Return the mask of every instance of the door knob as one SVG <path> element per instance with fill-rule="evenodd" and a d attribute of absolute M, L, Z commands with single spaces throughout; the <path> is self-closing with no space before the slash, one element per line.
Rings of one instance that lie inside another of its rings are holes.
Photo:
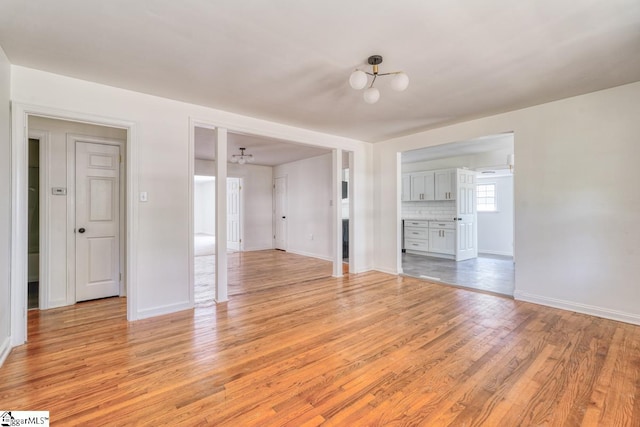
<path fill-rule="evenodd" d="M 286 219 L 286 216 L 282 216 L 282 219 Z"/>
<path fill-rule="evenodd" d="M 85 231 L 85 228 L 79 228 L 78 231 L 80 234 L 85 233 L 86 229 Z"/>

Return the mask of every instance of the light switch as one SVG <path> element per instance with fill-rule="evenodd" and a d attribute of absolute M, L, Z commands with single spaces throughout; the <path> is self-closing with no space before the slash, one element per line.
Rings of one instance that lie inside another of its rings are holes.
<path fill-rule="evenodd" d="M 145 190 L 144 192 L 140 192 L 139 198 L 140 202 L 147 202 L 148 200 L 148 194 Z"/>

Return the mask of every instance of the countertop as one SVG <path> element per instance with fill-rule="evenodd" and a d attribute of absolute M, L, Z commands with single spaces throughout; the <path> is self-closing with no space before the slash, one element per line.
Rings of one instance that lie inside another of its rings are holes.
<path fill-rule="evenodd" d="M 443 221 L 453 222 L 453 218 L 441 219 L 443 218 L 435 218 L 415 217 L 405 217 L 401 219 L 404 220 L 415 220 L 432 221 L 445 222 Z"/>

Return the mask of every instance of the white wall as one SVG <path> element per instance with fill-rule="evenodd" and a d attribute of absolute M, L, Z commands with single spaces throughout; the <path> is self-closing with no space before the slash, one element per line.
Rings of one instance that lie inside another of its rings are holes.
<path fill-rule="evenodd" d="M 496 184 L 497 206 L 497 212 L 477 212 L 478 241 L 478 249 L 479 253 L 513 256 L 513 232 L 514 220 L 513 175 L 500 177 L 490 178 L 478 178 L 478 184 L 488 184 L 492 183 Z"/>
<path fill-rule="evenodd" d="M 378 269 L 397 272 L 399 222 L 397 205 L 398 195 L 398 167 L 396 157 L 398 152 L 505 132 L 514 131 L 517 166 L 515 177 L 515 249 L 517 260 L 515 298 L 633 322 L 640 323 L 640 289 L 637 285 L 638 244 L 640 235 L 637 219 L 640 215 L 640 193 L 637 187 L 640 177 L 637 161 L 640 157 L 640 119 L 640 82 L 528 108 L 431 130 L 374 145 L 375 264 Z"/>
<path fill-rule="evenodd" d="M 148 202 L 137 204 L 134 210 L 136 228 L 129 231 L 136 237 L 137 249 L 133 256 L 136 260 L 136 275 L 133 279 L 136 289 L 132 318 L 141 318 L 189 308 L 189 183 L 192 178 L 189 171 L 190 157 L 189 146 L 190 118 L 227 128 L 232 131 L 261 135 L 329 148 L 340 148 L 353 151 L 361 173 L 367 173 L 370 157 L 370 144 L 347 138 L 339 137 L 199 106 L 71 78 L 19 66 L 12 65 L 12 100 L 21 104 L 43 106 L 60 110 L 94 116 L 97 120 L 102 117 L 134 122 L 137 130 L 131 145 L 140 160 L 134 166 L 138 175 L 133 185 L 134 192 L 143 191 L 148 192 Z M 355 230 L 362 244 L 356 261 L 363 265 L 371 250 L 367 233 L 373 226 L 369 216 L 371 206 L 366 198 L 370 191 L 367 180 L 359 180 L 355 203 L 358 207 L 355 217 L 360 217 L 360 227 Z"/>
<path fill-rule="evenodd" d="M 329 205 L 332 198 L 332 154 L 324 155 L 285 164 L 274 167 L 274 178 L 287 177 L 287 197 L 288 207 L 287 218 L 288 235 L 287 251 L 295 253 L 325 259 L 331 259 L 333 255 L 331 236 L 332 236 L 332 216 L 334 209 Z"/>
<path fill-rule="evenodd" d="M 206 181 L 200 181 L 196 180 L 194 184 L 194 234 L 202 233 L 210 235 L 215 235 L 215 180 L 210 179 Z"/>
<path fill-rule="evenodd" d="M 459 168 L 466 167 L 470 169 L 475 169 L 483 167 L 501 167 L 506 168 L 507 155 L 513 153 L 513 148 L 506 148 L 504 149 L 496 150 L 473 154 L 454 156 L 441 159 L 409 163 L 403 163 L 402 170 L 404 173 L 408 172 L 454 168 Z M 482 145 L 482 140 L 478 140 L 478 144 Z"/>
<path fill-rule="evenodd" d="M 75 293 L 73 289 L 68 288 L 68 278 L 73 273 L 67 270 L 71 264 L 67 258 L 67 238 L 73 238 L 73 232 L 68 227 L 68 204 L 67 197 L 74 190 L 68 186 L 67 175 L 67 134 L 77 134 L 88 136 L 102 137 L 126 141 L 126 130 L 59 120 L 55 120 L 39 117 L 30 117 L 29 122 L 29 129 L 47 132 L 49 167 L 48 171 L 41 168 L 40 173 L 47 176 L 50 187 L 40 189 L 43 192 L 49 206 L 49 229 L 47 235 L 50 249 L 49 254 L 48 307 L 52 308 L 75 303 Z M 52 195 L 50 188 L 61 187 L 67 188 L 67 196 Z"/>
<path fill-rule="evenodd" d="M 248 164 L 243 165 L 228 163 L 228 176 L 242 179 L 241 201 L 242 207 L 242 214 L 241 223 L 243 239 L 242 250 L 247 251 L 273 249 L 273 206 L 272 199 L 273 167 Z M 196 159 L 195 164 L 195 174 L 205 176 L 215 176 L 215 161 Z"/>
<path fill-rule="evenodd" d="M 10 268 L 11 260 L 10 256 L 11 232 L 11 189 L 10 185 L 11 177 L 10 100 L 11 71 L 9 62 L 4 52 L 0 46 L 0 180 L 4 185 L 0 186 L 0 366 L 6 357 L 10 348 L 10 321 L 11 317 L 10 278 Z"/>

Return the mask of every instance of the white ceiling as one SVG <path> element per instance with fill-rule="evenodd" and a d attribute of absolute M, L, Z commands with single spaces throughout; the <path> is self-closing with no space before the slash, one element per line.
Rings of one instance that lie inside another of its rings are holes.
<path fill-rule="evenodd" d="M 240 154 L 239 148 L 242 147 L 246 148 L 245 153 L 253 155 L 253 160 L 252 164 L 266 166 L 273 166 L 330 153 L 331 150 L 310 146 L 292 143 L 276 139 L 235 133 L 228 133 L 227 138 L 227 148 L 228 152 L 227 160 L 230 161 L 233 154 Z M 194 136 L 195 142 L 195 149 L 195 159 L 215 160 L 215 145 L 216 139 L 214 130 L 196 127 Z"/>
<path fill-rule="evenodd" d="M 160 1 L 154 0 L 113 0 L 98 2 L 82 0 L 1 0 L 0 5 L 0 43 L 11 63 L 329 133 L 375 142 L 440 125 L 576 95 L 640 80 L 640 0 L 406 0 L 393 2 L 386 0 L 265 0 L 261 1 L 207 0 Z M 403 70 L 410 76 L 409 89 L 400 93 L 391 90 L 386 79 L 379 79 L 382 100 L 372 106 L 363 102 L 362 93 L 352 90 L 347 83 L 350 71 L 363 65 L 372 53 L 384 56 L 381 72 Z"/>

